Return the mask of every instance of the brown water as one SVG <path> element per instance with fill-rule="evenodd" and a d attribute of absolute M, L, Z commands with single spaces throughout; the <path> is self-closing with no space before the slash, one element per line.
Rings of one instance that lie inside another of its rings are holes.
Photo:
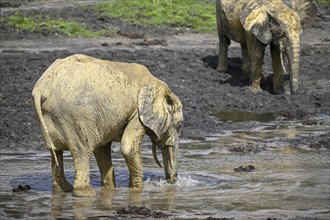
<path fill-rule="evenodd" d="M 296 138 L 311 137 L 330 133 L 330 116 L 322 116 L 317 119 L 318 123 L 312 126 L 304 125 L 299 121 L 281 121 L 262 123 L 253 130 L 244 130 L 228 131 L 219 137 L 213 137 L 203 142 L 195 142 L 183 141 L 180 146 L 179 167 L 179 179 L 177 184 L 169 185 L 163 180 L 164 176 L 163 170 L 158 168 L 152 157 L 150 145 L 146 144 L 143 149 L 144 175 L 144 190 L 140 193 L 133 192 L 128 189 L 128 171 L 118 145 L 113 146 L 113 160 L 115 167 L 117 186 L 116 191 L 110 191 L 100 188 L 100 177 L 95 160 L 92 161 L 91 174 L 92 184 L 97 193 L 96 198 L 75 198 L 69 193 L 62 193 L 52 194 L 51 187 L 50 157 L 48 152 L 37 152 L 33 153 L 19 152 L 15 153 L 1 150 L 0 164 L 1 168 L 0 197 L 0 219 L 12 219 L 16 218 L 33 219 L 52 219 L 56 218 L 75 219 L 95 218 L 100 219 L 126 219 L 127 216 L 117 215 L 115 211 L 130 204 L 144 205 L 154 210 L 161 210 L 171 215 L 176 219 L 205 219 L 209 217 L 243 219 L 265 219 L 269 218 L 286 219 L 330 219 L 330 149 L 328 144 L 318 150 L 302 143 L 299 147 L 289 144 Z M 66 153 L 65 161 L 67 177 L 72 184 L 74 174 L 73 163 L 70 155 Z M 12 189 L 19 184 L 32 186 L 30 191 L 23 193 L 13 193 Z M 257 168 L 252 172 L 234 172 L 235 167 L 251 165 Z M 246 153 L 238 152 L 232 149 L 248 148 L 252 146 L 252 151 Z"/>
<path fill-rule="evenodd" d="M 230 122 L 235 122 L 252 121 L 265 122 L 274 121 L 276 118 L 274 114 L 272 113 L 256 113 L 250 112 L 230 111 L 222 111 L 214 114 L 217 117 L 221 120 L 223 121 Z"/>

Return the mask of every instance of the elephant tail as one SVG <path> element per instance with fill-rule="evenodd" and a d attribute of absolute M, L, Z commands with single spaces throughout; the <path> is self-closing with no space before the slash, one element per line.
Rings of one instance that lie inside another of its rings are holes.
<path fill-rule="evenodd" d="M 42 113 L 42 109 L 41 107 L 42 103 L 46 100 L 46 97 L 42 96 L 42 94 L 40 90 L 34 90 L 33 93 L 33 102 L 36 114 L 38 119 L 41 126 L 42 133 L 44 138 L 47 149 L 51 149 L 55 160 L 56 166 L 56 168 L 59 168 L 59 165 L 55 151 L 55 147 L 52 141 L 51 141 L 48 129 Z"/>

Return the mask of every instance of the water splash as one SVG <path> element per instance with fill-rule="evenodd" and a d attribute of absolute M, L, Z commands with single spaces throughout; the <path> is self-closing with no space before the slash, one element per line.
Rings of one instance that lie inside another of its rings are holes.
<path fill-rule="evenodd" d="M 189 175 L 182 175 L 184 176 L 179 176 L 176 185 L 180 187 L 193 187 L 203 184 L 203 183 L 198 180 L 193 178 Z"/>
<path fill-rule="evenodd" d="M 178 176 L 178 179 L 174 186 L 182 187 L 195 187 L 199 185 L 204 184 L 198 180 L 193 178 L 189 175 L 184 175 L 182 176 Z M 153 179 L 149 177 L 144 181 L 144 186 L 161 187 L 166 187 L 173 186 L 173 185 L 167 182 L 167 180 L 161 178 L 159 179 Z"/>

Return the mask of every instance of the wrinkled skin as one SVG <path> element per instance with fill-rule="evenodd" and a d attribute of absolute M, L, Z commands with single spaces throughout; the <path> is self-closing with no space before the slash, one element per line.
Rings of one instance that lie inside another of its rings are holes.
<path fill-rule="evenodd" d="M 142 167 L 141 144 L 145 134 L 149 135 L 154 145 L 162 150 L 165 169 L 165 175 L 169 182 L 174 183 L 177 177 L 176 162 L 180 129 L 183 118 L 181 102 L 171 91 L 165 83 L 157 79 L 142 65 L 105 61 L 78 54 L 54 62 L 39 79 L 33 90 L 34 107 L 41 126 L 45 143 L 52 155 L 52 168 L 53 190 L 73 191 L 75 196 L 94 196 L 95 193 L 91 186 L 89 176 L 90 157 L 94 154 L 101 173 L 102 186 L 109 188 L 115 188 L 114 170 L 111 159 L 111 141 L 121 141 L 121 149 L 130 172 L 130 180 L 129 187 L 142 190 L 142 180 L 143 176 Z M 69 150 L 73 158 L 75 167 L 75 179 L 73 187 L 65 178 L 63 164 L 63 150 Z"/>
<path fill-rule="evenodd" d="M 289 65 L 290 85 L 290 91 L 292 95 L 298 91 L 298 80 L 300 49 L 300 19 L 297 13 L 291 9 L 280 0 L 251 0 L 253 1 L 243 0 L 234 1 L 228 0 L 216 0 L 217 12 L 217 23 L 219 39 L 219 58 L 217 70 L 220 72 L 227 72 L 228 68 L 227 61 L 227 52 L 231 39 L 241 44 L 243 62 L 242 67 L 243 71 L 251 74 L 251 85 L 253 91 L 259 91 L 262 74 L 262 67 L 265 48 L 269 43 L 271 51 L 273 72 L 273 93 L 284 93 L 283 77 L 284 69 L 283 54 L 287 55 Z"/>

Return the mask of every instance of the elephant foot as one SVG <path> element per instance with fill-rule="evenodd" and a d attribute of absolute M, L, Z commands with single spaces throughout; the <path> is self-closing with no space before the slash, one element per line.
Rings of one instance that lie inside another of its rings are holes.
<path fill-rule="evenodd" d="M 102 186 L 103 188 L 108 189 L 115 189 L 116 188 L 115 185 L 111 184 L 103 183 Z"/>
<path fill-rule="evenodd" d="M 218 66 L 216 70 L 221 73 L 228 73 L 228 68 L 219 67 Z"/>
<path fill-rule="evenodd" d="M 255 94 L 263 92 L 262 91 L 262 89 L 260 87 L 252 86 L 250 88 L 251 92 Z"/>
<path fill-rule="evenodd" d="M 94 197 L 96 194 L 94 190 L 90 187 L 86 187 L 84 188 L 77 188 L 79 189 L 74 188 L 73 191 L 73 195 L 77 197 Z"/>
<path fill-rule="evenodd" d="M 143 187 L 131 186 L 129 186 L 130 190 L 133 192 L 141 192 L 143 189 Z"/>
<path fill-rule="evenodd" d="M 229 66 L 225 65 L 218 64 L 217 69 L 218 72 L 221 73 L 228 73 L 228 67 Z"/>
<path fill-rule="evenodd" d="M 143 186 L 142 179 L 140 180 L 136 180 L 130 181 L 130 184 L 129 185 L 130 189 L 138 190 L 142 190 Z"/>

